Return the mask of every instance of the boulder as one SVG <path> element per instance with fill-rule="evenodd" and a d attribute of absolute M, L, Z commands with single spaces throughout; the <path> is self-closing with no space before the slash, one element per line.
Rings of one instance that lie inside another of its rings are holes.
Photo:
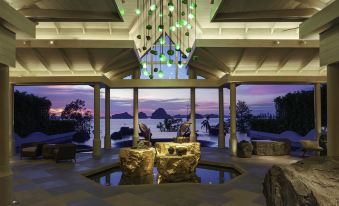
<path fill-rule="evenodd" d="M 157 151 L 157 156 L 162 155 L 170 155 L 169 151 L 167 150 L 171 147 L 175 149 L 175 151 L 177 147 L 184 148 L 182 147 L 187 148 L 187 154 L 192 154 L 194 155 L 197 162 L 200 160 L 200 153 L 201 155 L 200 148 L 200 143 L 198 142 L 183 143 L 167 142 L 157 142 L 155 145 L 156 153 Z"/>
<path fill-rule="evenodd" d="M 252 155 L 253 147 L 251 143 L 247 141 L 243 140 L 244 141 L 239 142 L 237 146 L 237 156 L 241 158 L 250 158 Z"/>
<path fill-rule="evenodd" d="M 119 132 L 115 132 L 111 134 L 111 139 L 115 140 L 119 140 L 123 138 L 122 134 Z"/>
<path fill-rule="evenodd" d="M 172 155 L 159 155 L 157 158 L 158 180 L 160 183 L 169 182 L 181 182 L 185 181 L 194 182 L 198 182 L 197 175 L 196 177 L 195 170 L 198 164 L 198 160 L 197 162 L 196 159 L 195 155 L 191 154 L 187 154 L 185 155 L 180 156 Z"/>
<path fill-rule="evenodd" d="M 262 140 L 254 140 L 252 141 L 253 147 L 253 154 L 258 155 L 267 156 L 271 156 L 288 155 L 291 149 L 291 145 L 290 141 L 280 141 Z"/>
<path fill-rule="evenodd" d="M 289 206 L 287 205 L 304 206 L 312 205 L 319 206 L 328 206 L 332 205 L 334 206 L 339 204 L 339 197 L 338 193 L 339 189 L 339 157 L 311 157 L 293 164 L 285 166 L 278 166 L 274 165 L 268 172 L 265 177 L 263 184 L 264 188 L 263 192 L 266 198 L 267 205 L 274 206 Z"/>
<path fill-rule="evenodd" d="M 137 177 L 151 175 L 153 174 L 153 170 L 155 158 L 155 149 L 153 148 L 143 149 L 121 148 L 120 151 L 120 166 L 124 177 Z"/>

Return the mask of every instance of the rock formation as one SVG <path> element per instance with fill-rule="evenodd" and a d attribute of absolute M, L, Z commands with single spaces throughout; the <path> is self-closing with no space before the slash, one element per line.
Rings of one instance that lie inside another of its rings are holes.
<path fill-rule="evenodd" d="M 130 113 L 124 112 L 124 113 L 116 114 L 112 115 L 111 118 L 114 119 L 131 119 L 134 117 L 129 114 Z"/>
<path fill-rule="evenodd" d="M 264 180 L 264 194 L 266 198 L 267 205 L 274 206 L 287 206 L 291 205 L 296 206 L 334 206 L 339 205 L 339 197 L 338 193 L 339 189 L 339 157 L 311 157 L 290 165 L 284 166 L 273 166 L 268 172 Z"/>
<path fill-rule="evenodd" d="M 279 141 L 261 140 L 254 140 L 256 141 L 252 141 L 253 147 L 253 154 L 257 155 L 270 156 L 288 155 L 291 149 L 291 145 L 290 141 L 286 140 L 287 141 Z"/>
<path fill-rule="evenodd" d="M 153 174 L 153 170 L 155 158 L 155 148 L 143 149 L 142 149 L 120 148 L 120 165 L 123 175 L 123 176 L 130 177 L 128 176 L 134 177 L 151 175 Z"/>
<path fill-rule="evenodd" d="M 167 114 L 168 113 L 164 110 L 166 109 L 160 108 L 157 109 L 152 113 L 151 118 L 154 119 L 167 119 L 171 118 L 171 116 Z"/>
<path fill-rule="evenodd" d="M 147 113 L 141 112 L 138 113 L 138 118 L 141 119 L 147 119 L 148 118 L 146 114 Z"/>
<path fill-rule="evenodd" d="M 237 146 L 238 150 L 237 148 L 237 156 L 241 158 L 248 158 L 252 156 L 253 146 L 250 142 L 246 141 L 242 140 L 244 141 L 239 142 Z"/>

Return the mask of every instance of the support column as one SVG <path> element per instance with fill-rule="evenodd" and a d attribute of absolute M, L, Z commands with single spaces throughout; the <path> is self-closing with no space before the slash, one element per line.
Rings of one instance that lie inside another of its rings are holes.
<path fill-rule="evenodd" d="M 15 150 L 15 142 L 13 134 L 14 134 L 14 86 L 13 84 L 9 84 L 9 143 L 9 148 L 10 152 L 9 152 L 11 156 L 14 156 L 16 151 Z"/>
<path fill-rule="evenodd" d="M 93 157 L 95 158 L 99 158 L 101 154 L 101 148 L 100 129 L 100 84 L 98 83 L 97 82 L 94 86 L 94 130 L 93 149 Z"/>
<path fill-rule="evenodd" d="M 339 113 L 339 92 L 338 94 L 339 88 L 339 63 L 327 66 L 327 104 L 328 122 L 327 120 L 328 127 L 327 142 L 328 156 L 339 156 L 339 135 L 338 137 L 339 131 L 338 121 Z"/>
<path fill-rule="evenodd" d="M 139 131 L 138 112 L 138 88 L 134 88 L 133 91 L 133 129 L 134 127 L 133 134 L 133 146 L 137 146 L 137 144 L 139 140 L 139 135 L 138 131 Z"/>
<path fill-rule="evenodd" d="M 10 166 L 10 160 L 9 139 L 9 109 L 10 111 L 9 104 L 9 70 L 8 66 L 3 66 L 5 65 L 0 64 L 0 197 L 1 195 L 0 201 L 0 205 L 10 205 L 12 198 L 12 172 Z"/>
<path fill-rule="evenodd" d="M 110 88 L 107 86 L 106 85 L 105 92 L 105 135 L 104 148 L 107 149 L 111 149 L 111 145 L 110 128 L 110 119 L 111 121 L 110 112 Z"/>
<path fill-rule="evenodd" d="M 220 87 L 219 90 L 219 133 L 218 144 L 218 148 L 225 148 L 225 134 L 224 129 L 225 131 L 224 124 L 224 94 L 223 87 Z"/>
<path fill-rule="evenodd" d="M 321 135 L 321 126 L 322 128 L 321 119 L 321 85 L 320 83 L 316 83 L 314 86 L 314 114 L 315 124 L 316 138 L 318 143 Z"/>
<path fill-rule="evenodd" d="M 190 97 L 191 103 L 190 101 L 191 110 L 190 114 L 191 124 L 192 122 L 190 129 L 191 127 L 190 141 L 193 142 L 197 141 L 196 134 L 196 119 L 195 114 L 196 112 L 195 105 L 196 107 L 195 102 L 195 88 L 191 88 L 190 91 Z"/>
<path fill-rule="evenodd" d="M 230 111 L 231 131 L 229 143 L 230 152 L 231 156 L 236 156 L 237 152 L 237 145 L 236 126 L 236 88 L 236 84 L 234 83 L 230 83 Z"/>

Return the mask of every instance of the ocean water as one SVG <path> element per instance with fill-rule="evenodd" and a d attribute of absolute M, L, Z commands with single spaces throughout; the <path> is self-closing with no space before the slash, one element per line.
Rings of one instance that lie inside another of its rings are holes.
<path fill-rule="evenodd" d="M 163 119 L 139 119 L 139 123 L 143 123 L 147 125 L 151 130 L 152 134 L 152 138 L 156 139 L 167 138 L 172 138 L 176 136 L 176 132 L 162 132 L 156 127 L 159 122 L 163 122 Z M 110 135 L 114 132 L 118 132 L 121 127 L 128 127 L 133 128 L 133 119 L 110 119 Z M 196 119 L 196 127 L 198 134 L 198 140 L 205 140 L 210 141 L 214 143 L 212 147 L 217 147 L 218 137 L 216 136 L 211 136 L 205 132 L 205 129 L 201 129 L 201 124 L 204 119 Z M 100 119 L 100 128 L 101 146 L 104 147 L 105 125 L 105 119 Z M 219 118 L 212 118 L 208 121 L 210 121 L 210 125 L 215 125 L 219 123 Z M 91 133 L 91 138 L 83 144 L 86 145 L 93 146 L 93 133 Z M 112 146 L 116 142 L 128 140 L 132 140 L 132 136 L 124 138 L 123 140 L 112 140 Z M 238 140 L 246 140 L 248 139 L 246 135 L 242 135 L 238 134 Z M 227 148 L 229 144 L 229 139 L 230 135 L 226 134 L 225 140 L 226 144 Z M 92 120 L 92 126 L 95 124 Z M 227 121 L 227 119 L 224 120 Z"/>

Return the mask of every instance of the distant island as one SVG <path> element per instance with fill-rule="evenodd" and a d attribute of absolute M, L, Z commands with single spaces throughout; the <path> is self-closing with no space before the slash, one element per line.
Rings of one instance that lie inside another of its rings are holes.
<path fill-rule="evenodd" d="M 115 114 L 110 117 L 113 119 L 131 119 L 134 117 L 129 114 L 130 113 L 125 112 L 123 113 Z"/>
<path fill-rule="evenodd" d="M 149 118 L 154 119 L 168 119 L 173 118 L 182 119 L 186 119 L 187 117 L 187 115 L 180 114 L 174 115 L 172 116 L 168 114 L 164 108 L 158 108 L 152 113 L 150 117 L 145 113 L 143 112 L 139 112 L 138 115 L 139 119 L 145 119 Z M 127 112 L 122 112 L 124 113 L 115 114 L 110 117 L 113 119 L 132 119 L 133 117 L 132 115 Z M 196 119 L 203 119 L 209 116 L 209 118 L 218 118 L 219 116 L 220 115 L 214 114 L 208 114 L 204 115 L 197 113 L 196 114 Z M 190 118 L 190 114 L 189 113 L 188 118 Z"/>
<path fill-rule="evenodd" d="M 141 119 L 147 119 L 148 118 L 147 114 L 143 112 L 139 112 L 138 114 L 138 118 Z"/>
<path fill-rule="evenodd" d="M 152 112 L 151 119 L 168 119 L 172 118 L 172 116 L 168 114 L 167 114 L 166 110 L 162 108 L 160 108 L 156 109 L 153 113 Z"/>

